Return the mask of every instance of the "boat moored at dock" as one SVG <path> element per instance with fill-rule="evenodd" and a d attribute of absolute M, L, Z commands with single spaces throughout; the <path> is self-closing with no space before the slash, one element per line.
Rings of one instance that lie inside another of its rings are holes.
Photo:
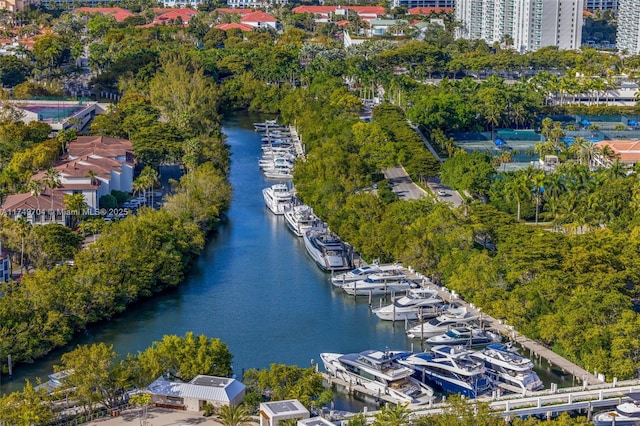
<path fill-rule="evenodd" d="M 376 262 L 368 265 L 365 265 L 353 270 L 332 276 L 331 280 L 333 285 L 341 288 L 344 284 L 365 279 L 368 276 L 372 274 L 393 271 L 402 271 L 402 265 L 397 263 L 391 264 L 380 264 Z"/>
<path fill-rule="evenodd" d="M 401 320 L 415 320 L 429 316 L 435 316 L 444 309 L 443 301 L 438 295 L 436 290 L 425 288 L 415 288 L 407 291 L 406 295 L 394 300 L 391 304 L 377 308 L 372 309 L 373 313 L 382 320 L 396 321 Z"/>
<path fill-rule="evenodd" d="M 413 377 L 414 372 L 412 368 L 402 365 L 396 362 L 402 352 L 394 352 L 374 350 L 368 350 L 363 352 L 346 354 L 332 353 L 321 353 L 320 356 L 325 369 L 329 374 L 347 382 L 362 386 L 375 394 L 382 395 L 387 395 L 400 403 L 406 403 L 418 405 L 426 404 L 433 400 L 433 389 Z"/>
<path fill-rule="evenodd" d="M 263 189 L 263 195 L 265 204 L 273 214 L 282 215 L 291 207 L 292 203 L 293 197 L 287 185 L 280 183 L 278 183 Z"/>
<path fill-rule="evenodd" d="M 490 377 L 497 383 L 502 382 L 515 389 L 519 389 L 519 392 L 523 394 L 543 389 L 544 385 L 534 370 L 534 363 L 529 359 L 517 353 L 515 349 L 503 344 L 496 343 L 488 345 L 486 348 L 471 354 L 472 358 L 482 361 Z"/>
<path fill-rule="evenodd" d="M 356 296 L 361 295 L 381 295 L 390 294 L 393 292 L 403 292 L 412 288 L 412 283 L 407 280 L 405 274 L 394 272 L 380 272 L 368 276 L 364 280 L 354 281 L 343 285 L 341 288 L 348 294 Z"/>
<path fill-rule="evenodd" d="M 288 228 L 298 237 L 302 237 L 304 233 L 312 229 L 319 220 L 313 213 L 313 210 L 308 206 L 303 204 L 301 205 L 295 205 L 288 209 L 284 214 Z"/>
<path fill-rule="evenodd" d="M 640 391 L 638 392 L 631 392 L 626 394 L 626 398 L 630 398 L 630 401 L 622 403 L 616 406 L 615 410 L 598 413 L 593 416 L 594 426 L 640 426 Z"/>
<path fill-rule="evenodd" d="M 477 346 L 481 346 L 496 343 L 500 343 L 502 340 L 501 336 L 497 333 L 477 328 L 467 327 L 462 328 L 453 328 L 442 334 L 432 336 L 426 339 L 425 342 L 431 345 L 454 345 Z"/>
<path fill-rule="evenodd" d="M 327 228 L 320 228 L 316 227 L 311 229 L 304 233 L 303 237 L 306 249 L 308 253 L 319 267 L 326 272 L 337 271 L 342 271 L 352 269 L 352 264 L 351 260 L 352 250 L 350 246 L 344 242 L 335 234 Z"/>
<path fill-rule="evenodd" d="M 481 362 L 473 359 L 469 356 L 471 352 L 460 346 L 447 346 L 439 345 L 433 347 L 430 352 L 424 352 L 410 355 L 402 358 L 399 362 L 414 369 L 414 377 L 428 385 L 449 393 L 457 393 L 469 398 L 475 398 L 492 390 L 492 381 L 486 374 L 486 370 Z"/>
<path fill-rule="evenodd" d="M 468 311 L 466 307 L 462 307 L 460 308 L 449 308 L 440 315 L 426 322 L 417 325 L 407 330 L 407 335 L 412 338 L 424 338 L 443 333 L 452 328 L 465 327 L 473 323 L 479 319 L 478 316 Z"/>

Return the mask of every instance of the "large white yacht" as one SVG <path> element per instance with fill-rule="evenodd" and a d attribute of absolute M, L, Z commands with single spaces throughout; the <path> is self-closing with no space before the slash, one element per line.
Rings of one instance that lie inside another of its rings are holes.
<path fill-rule="evenodd" d="M 438 295 L 436 290 L 425 288 L 415 288 L 407 291 L 406 295 L 396 299 L 391 304 L 377 308 L 372 309 L 372 312 L 382 320 L 398 321 L 399 320 L 416 320 L 420 318 L 424 318 L 430 315 L 434 316 L 441 312 L 444 308 L 443 301 Z"/>
<path fill-rule="evenodd" d="M 593 416 L 594 426 L 640 426 L 640 392 L 632 392 L 625 395 L 631 400 L 616 406 L 615 410 L 598 413 Z"/>
<path fill-rule="evenodd" d="M 291 207 L 293 198 L 289 189 L 285 184 L 279 183 L 263 189 L 263 195 L 265 203 L 271 212 L 277 215 L 282 215 Z"/>
<path fill-rule="evenodd" d="M 404 292 L 410 289 L 412 285 L 406 278 L 406 274 L 392 271 L 372 274 L 368 276 L 363 280 L 350 282 L 345 284 L 341 287 L 347 294 L 358 296 L 359 295 L 383 295 L 387 294 Z"/>
<path fill-rule="evenodd" d="M 335 353 L 321 353 L 320 356 L 326 370 L 329 374 L 347 382 L 362 386 L 372 391 L 389 396 L 401 403 L 406 403 L 418 405 L 426 404 L 433 399 L 433 390 L 413 377 L 414 372 L 412 368 L 401 365 L 396 362 L 401 353 L 395 352 L 372 350 L 368 350 L 358 353 L 343 354 Z"/>
<path fill-rule="evenodd" d="M 313 213 L 312 208 L 303 204 L 301 205 L 296 205 L 287 210 L 284 214 L 288 228 L 297 236 L 302 237 L 306 231 L 311 230 L 312 228 L 319 220 Z"/>
<path fill-rule="evenodd" d="M 424 338 L 443 333 L 452 328 L 463 327 L 467 326 L 478 320 L 478 316 L 468 311 L 466 307 L 460 308 L 449 308 L 440 315 L 426 322 L 417 325 L 407 330 L 407 335 L 412 338 Z"/>
<path fill-rule="evenodd" d="M 483 362 L 491 378 L 496 382 L 503 382 L 523 394 L 543 389 L 545 386 L 533 369 L 535 364 L 529 359 L 524 357 L 516 352 L 515 349 L 498 343 L 488 345 L 485 349 L 472 353 L 471 357 L 479 360 Z"/>
<path fill-rule="evenodd" d="M 338 287 L 342 287 L 344 284 L 365 279 L 368 276 L 372 274 L 393 271 L 398 271 L 402 270 L 402 265 L 397 263 L 391 264 L 379 264 L 377 261 L 371 264 L 362 266 L 359 268 L 346 272 L 332 276 L 331 280 L 333 284 Z"/>
<path fill-rule="evenodd" d="M 326 228 L 320 228 L 316 227 L 305 232 L 303 236 L 305 247 L 308 253 L 321 269 L 328 272 L 335 271 L 340 271 L 352 269 L 351 254 L 351 248 L 336 235 Z"/>
<path fill-rule="evenodd" d="M 415 370 L 414 377 L 429 385 L 447 392 L 461 394 L 468 398 L 474 398 L 491 390 L 493 381 L 486 375 L 483 363 L 469 357 L 471 351 L 466 350 L 460 346 L 446 346 L 440 345 L 432 347 L 430 352 L 425 352 L 411 355 L 400 360 L 401 364 L 409 366 Z"/>
<path fill-rule="evenodd" d="M 429 337 L 424 341 L 431 345 L 454 345 L 477 346 L 483 346 L 496 343 L 500 343 L 502 340 L 501 336 L 497 333 L 491 331 L 478 328 L 468 327 L 462 328 L 453 328 L 444 333 Z"/>

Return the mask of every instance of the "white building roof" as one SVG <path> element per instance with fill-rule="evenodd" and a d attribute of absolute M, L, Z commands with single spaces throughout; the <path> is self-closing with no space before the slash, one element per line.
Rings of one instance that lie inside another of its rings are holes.
<path fill-rule="evenodd" d="M 193 398 L 210 401 L 230 402 L 238 395 L 244 391 L 245 385 L 235 379 L 201 375 L 198 375 L 188 383 L 171 382 L 164 379 L 164 377 L 160 377 L 147 387 L 154 394 L 168 396 L 187 398 Z"/>
<path fill-rule="evenodd" d="M 296 399 L 292 400 L 288 400 L 260 403 L 260 411 L 268 415 L 269 418 L 280 418 L 305 417 L 305 418 L 309 416 L 309 411 Z"/>

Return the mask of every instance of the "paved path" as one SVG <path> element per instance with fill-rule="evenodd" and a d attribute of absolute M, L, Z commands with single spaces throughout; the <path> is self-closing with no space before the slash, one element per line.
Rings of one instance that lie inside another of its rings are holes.
<path fill-rule="evenodd" d="M 458 192 L 447 186 L 442 184 L 439 177 L 433 178 L 428 178 L 427 185 L 436 196 L 439 201 L 450 203 L 452 204 L 454 208 L 462 205 L 464 201 L 460 194 Z"/>
<path fill-rule="evenodd" d="M 436 159 L 442 163 L 445 160 L 440 157 L 432 146 L 431 144 L 419 128 L 410 122 L 409 123 L 410 127 L 420 136 L 423 141 L 423 142 L 427 148 Z"/>
<path fill-rule="evenodd" d="M 394 167 L 384 171 L 385 178 L 389 181 L 392 191 L 403 200 L 416 199 L 427 196 L 427 192 L 413 182 L 406 172 L 403 167 Z"/>

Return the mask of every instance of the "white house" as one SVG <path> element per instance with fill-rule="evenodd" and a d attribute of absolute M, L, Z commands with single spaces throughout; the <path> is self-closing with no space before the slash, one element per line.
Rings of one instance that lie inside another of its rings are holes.
<path fill-rule="evenodd" d="M 203 375 L 198 375 L 188 383 L 172 382 L 160 377 L 148 386 L 153 402 L 156 406 L 180 409 L 188 411 L 203 411 L 205 404 L 210 404 L 216 407 L 227 405 L 237 406 L 242 403 L 246 392 L 246 386 L 236 379 Z"/>
<path fill-rule="evenodd" d="M 278 28 L 278 22 L 276 18 L 263 11 L 257 11 L 245 14 L 241 17 L 241 24 L 249 25 L 255 28 L 270 28 L 274 30 Z"/>

